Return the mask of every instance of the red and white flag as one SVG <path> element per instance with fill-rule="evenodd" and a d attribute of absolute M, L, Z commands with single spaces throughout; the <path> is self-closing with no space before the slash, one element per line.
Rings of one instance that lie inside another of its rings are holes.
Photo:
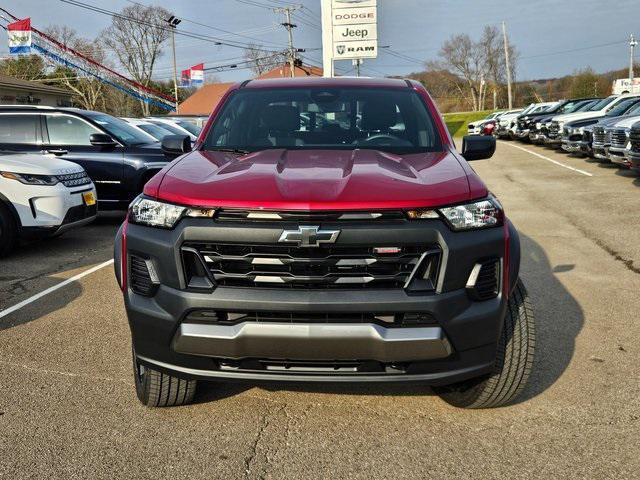
<path fill-rule="evenodd" d="M 9 51 L 10 55 L 31 54 L 31 44 L 32 40 L 31 35 L 31 22 L 29 18 L 23 20 L 19 20 L 8 25 L 7 27 L 8 37 Z"/>

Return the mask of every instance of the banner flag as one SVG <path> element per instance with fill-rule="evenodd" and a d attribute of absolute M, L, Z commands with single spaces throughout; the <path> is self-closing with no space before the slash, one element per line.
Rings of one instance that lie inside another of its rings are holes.
<path fill-rule="evenodd" d="M 32 39 L 31 30 L 31 22 L 29 17 L 28 19 L 21 20 L 8 24 L 7 29 L 8 34 L 9 54 L 12 55 L 17 55 L 30 54 L 31 52 Z"/>
<path fill-rule="evenodd" d="M 198 87 L 204 84 L 204 64 L 200 63 L 189 68 L 181 71 L 180 87 Z"/>

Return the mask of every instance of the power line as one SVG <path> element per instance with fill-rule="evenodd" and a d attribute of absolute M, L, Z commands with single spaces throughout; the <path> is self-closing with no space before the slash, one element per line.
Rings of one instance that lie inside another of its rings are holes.
<path fill-rule="evenodd" d="M 60 0 L 61 2 L 115 18 L 133 22 L 170 32 L 168 27 L 148 21 L 138 19 L 134 19 L 113 11 L 81 2 L 78 0 Z M 180 30 L 175 34 L 191 38 L 199 39 L 213 43 L 217 45 L 222 45 L 234 48 L 238 48 L 246 50 L 262 50 L 248 44 L 244 44 L 240 42 L 234 42 L 224 41 L 219 38 L 190 31 Z M 275 50 L 271 53 L 277 53 Z"/>
<path fill-rule="evenodd" d="M 269 42 L 265 42 L 264 40 L 244 34 L 249 32 L 233 32 L 223 29 L 202 23 L 198 21 L 192 19 L 181 17 L 184 21 L 189 23 L 210 29 L 215 31 L 219 31 L 228 34 L 224 36 L 236 36 L 246 38 L 252 40 L 261 42 L 263 44 L 270 44 L 274 46 L 279 46 L 283 47 L 284 45 Z M 125 0 L 131 4 L 146 7 L 151 6 L 134 0 Z"/>

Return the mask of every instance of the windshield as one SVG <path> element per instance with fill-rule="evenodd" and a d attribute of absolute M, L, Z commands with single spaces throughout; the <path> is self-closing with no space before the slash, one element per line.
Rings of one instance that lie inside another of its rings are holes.
<path fill-rule="evenodd" d="M 144 133 L 136 129 L 127 122 L 123 120 L 109 115 L 90 112 L 85 112 L 86 115 L 99 124 L 112 136 L 123 143 L 129 145 L 138 145 L 154 143 L 154 140 Z"/>
<path fill-rule="evenodd" d="M 292 149 L 375 149 L 398 153 L 413 153 L 442 150 L 441 139 L 435 127 L 435 123 L 424 103 L 417 93 L 410 89 L 332 88 L 307 87 L 303 88 L 246 89 L 237 91 L 225 105 L 205 139 L 204 149 L 232 149 L 246 151 L 283 148 Z"/>
<path fill-rule="evenodd" d="M 590 109 L 590 111 L 597 111 L 601 110 L 612 102 L 617 98 L 619 97 L 615 96 L 610 96 L 593 105 Z"/>
<path fill-rule="evenodd" d="M 639 100 L 630 107 L 625 113 L 628 115 L 638 115 L 640 112 L 640 100 Z"/>
<path fill-rule="evenodd" d="M 601 100 L 589 100 L 578 105 L 572 112 L 572 113 L 576 112 L 580 112 L 589 111 L 593 106 L 594 105 L 600 101 Z"/>
<path fill-rule="evenodd" d="M 640 100 L 639 98 L 630 98 L 620 102 L 613 107 L 606 115 L 608 117 L 614 117 L 623 115 L 626 112 L 634 105 L 638 103 Z"/>
<path fill-rule="evenodd" d="M 164 136 L 173 134 L 172 132 L 158 125 L 150 123 L 144 123 L 136 125 L 137 127 L 149 134 L 158 140 L 162 140 Z"/>
<path fill-rule="evenodd" d="M 185 131 L 182 129 L 176 126 L 172 125 L 168 123 L 157 121 L 150 119 L 149 122 L 159 126 L 164 129 L 168 130 L 172 135 L 185 135 Z"/>
<path fill-rule="evenodd" d="M 575 112 L 581 108 L 582 106 L 591 101 L 580 100 L 578 101 L 570 101 L 557 110 L 558 113 L 562 113 L 563 114 Z"/>
<path fill-rule="evenodd" d="M 177 120 L 176 123 L 178 125 L 189 132 L 190 133 L 195 136 L 197 136 L 200 134 L 201 128 L 192 123 L 188 121 L 181 120 Z"/>

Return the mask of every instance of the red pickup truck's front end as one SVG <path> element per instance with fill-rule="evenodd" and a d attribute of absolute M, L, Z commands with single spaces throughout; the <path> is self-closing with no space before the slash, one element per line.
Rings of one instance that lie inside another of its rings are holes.
<path fill-rule="evenodd" d="M 420 381 L 434 386 L 448 402 L 469 408 L 506 404 L 521 388 L 532 364 L 533 322 L 518 275 L 520 249 L 517 234 L 498 203 L 454 146 L 441 118 L 422 85 L 404 80 L 305 79 L 251 82 L 236 86 L 225 96 L 192 151 L 181 138 L 165 138 L 164 151 L 183 154 L 154 177 L 133 205 L 116 241 L 116 274 L 122 287 L 133 339 L 135 375 L 139 399 L 149 406 L 184 404 L 192 400 L 197 380 L 218 379 L 285 381 L 376 382 Z M 468 160 L 489 157 L 496 145 L 493 137 L 467 138 L 463 153 Z"/>

